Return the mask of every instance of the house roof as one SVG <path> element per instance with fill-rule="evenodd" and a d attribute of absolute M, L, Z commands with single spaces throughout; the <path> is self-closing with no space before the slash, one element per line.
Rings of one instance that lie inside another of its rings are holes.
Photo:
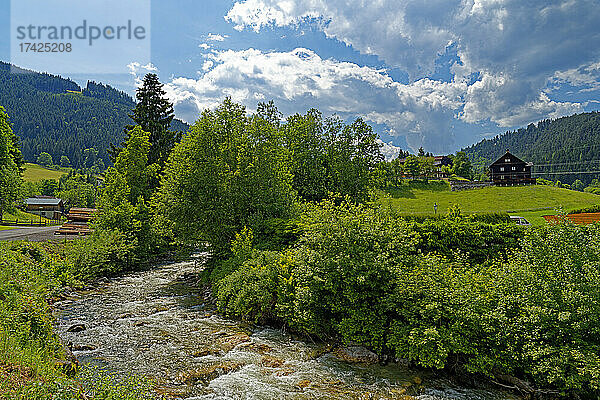
<path fill-rule="evenodd" d="M 505 154 L 500 157 L 494 162 L 490 165 L 502 164 L 506 164 L 507 163 L 503 160 L 507 157 L 510 157 L 512 161 L 510 162 L 513 163 L 524 163 L 525 165 L 525 162 L 515 156 L 507 150 Z M 533 165 L 532 162 L 531 165 Z"/>
<path fill-rule="evenodd" d="M 54 198 L 29 198 L 25 200 L 26 205 L 43 206 L 57 206 L 61 204 L 62 203 L 62 199 Z"/>

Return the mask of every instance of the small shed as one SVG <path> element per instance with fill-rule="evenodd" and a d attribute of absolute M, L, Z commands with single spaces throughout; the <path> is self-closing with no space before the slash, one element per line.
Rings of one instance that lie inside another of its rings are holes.
<path fill-rule="evenodd" d="M 29 198 L 25 199 L 25 208 L 27 212 L 49 219 L 55 220 L 59 220 L 62 216 L 64 211 L 64 204 L 62 199 L 52 197 L 42 196 L 37 197 Z"/>
<path fill-rule="evenodd" d="M 529 184 L 535 184 L 536 180 L 531 175 L 531 169 L 534 163 L 528 163 L 511 154 L 508 149 L 506 153 L 493 163 L 490 166 L 490 178 L 494 183 L 496 185 L 503 186 L 507 186 Z"/>

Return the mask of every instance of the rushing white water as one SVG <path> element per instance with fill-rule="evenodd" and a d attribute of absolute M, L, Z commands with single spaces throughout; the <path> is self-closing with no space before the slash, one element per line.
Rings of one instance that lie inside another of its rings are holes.
<path fill-rule="evenodd" d="M 160 392 L 169 397 L 185 399 L 355 399 L 517 399 L 514 395 L 487 389 L 463 388 L 433 374 L 412 370 L 397 364 L 388 365 L 348 363 L 339 359 L 327 346 L 300 340 L 277 329 L 252 326 L 218 316 L 201 289 L 195 284 L 196 262 L 186 262 L 166 265 L 113 280 L 92 291 L 84 292 L 55 305 L 56 329 L 65 342 L 72 342 L 80 363 L 96 365 L 122 376 L 133 374 L 149 377 L 159 382 Z M 74 333 L 66 331 L 76 323 L 85 324 L 86 330 Z"/>

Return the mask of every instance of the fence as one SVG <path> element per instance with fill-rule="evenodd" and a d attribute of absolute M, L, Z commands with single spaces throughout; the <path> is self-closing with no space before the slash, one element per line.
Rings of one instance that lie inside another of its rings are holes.
<path fill-rule="evenodd" d="M 32 219 L 29 220 L 23 219 L 8 220 L 0 218 L 0 226 L 16 226 L 33 227 L 38 226 L 36 227 L 49 226 L 56 226 L 60 224 L 60 221 L 50 221 L 48 220 L 36 221 Z"/>

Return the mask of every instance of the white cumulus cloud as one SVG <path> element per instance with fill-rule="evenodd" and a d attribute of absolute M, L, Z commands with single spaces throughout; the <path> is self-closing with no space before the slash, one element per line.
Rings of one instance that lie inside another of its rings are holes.
<path fill-rule="evenodd" d="M 178 115 L 192 123 L 203 109 L 216 107 L 226 95 L 251 109 L 255 109 L 257 101 L 272 99 L 285 115 L 306 111 L 314 106 L 326 115 L 337 114 L 344 118 L 360 116 L 373 123 L 385 124 L 393 135 L 404 136 L 411 147 L 415 149 L 423 145 L 432 151 L 447 151 L 459 142 L 470 143 L 466 138 L 453 136 L 452 127 L 463 104 L 462 98 L 468 87 L 464 82 L 441 82 L 424 78 L 409 84 L 403 84 L 394 80 L 384 71 L 347 62 L 323 59 L 310 49 L 298 48 L 289 52 L 264 52 L 255 49 L 218 51 L 205 55 L 204 72 L 198 80 L 182 77 L 173 79 L 165 87 Z"/>
<path fill-rule="evenodd" d="M 552 84 L 568 83 L 589 90 L 598 90 L 598 70 L 593 67 L 600 65 L 600 8 L 597 0 L 427 0 L 398 0 L 239 0 L 232 6 L 225 18 L 239 30 L 248 29 L 258 31 L 272 27 L 312 25 L 323 31 L 326 36 L 344 43 L 363 53 L 377 55 L 389 65 L 407 71 L 413 83 L 400 91 L 412 90 L 429 83 L 433 98 L 442 92 L 444 101 L 455 102 L 454 96 L 447 97 L 444 86 L 423 79 L 434 71 L 435 61 L 451 44 L 461 61 L 453 66 L 454 80 L 453 89 L 460 87 L 459 82 L 471 85 L 464 92 L 464 109 L 459 114 L 459 120 L 469 123 L 491 121 L 503 127 L 509 127 L 542 118 L 565 115 L 581 110 L 581 104 L 559 101 L 549 98 Z M 413 130 L 428 131 L 423 125 L 433 124 L 432 129 L 442 128 L 422 118 L 419 113 L 399 107 L 396 120 L 404 119 L 407 125 L 413 117 Z M 403 102 L 435 104 L 435 100 L 422 97 L 409 101 L 400 93 Z M 453 104 L 439 103 L 444 112 L 455 108 Z M 480 80 L 472 85 L 471 77 L 475 72 Z M 377 107 L 375 113 L 386 114 Z M 432 116 L 439 121 L 445 118 Z"/>

